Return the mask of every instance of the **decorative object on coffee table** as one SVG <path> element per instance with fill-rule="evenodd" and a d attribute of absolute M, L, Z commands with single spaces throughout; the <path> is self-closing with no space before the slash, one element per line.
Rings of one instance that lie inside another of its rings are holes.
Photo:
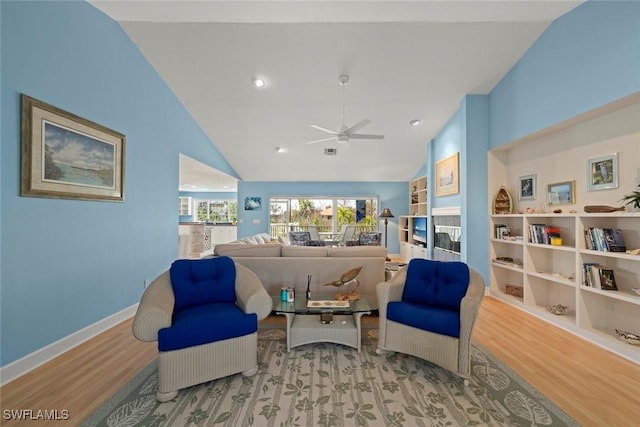
<path fill-rule="evenodd" d="M 322 286 L 329 286 L 342 287 L 348 285 L 352 282 L 355 282 L 355 286 L 354 286 L 348 291 L 339 293 L 335 295 L 336 300 L 343 301 L 353 301 L 357 300 L 361 297 L 358 292 L 356 292 L 360 284 L 360 283 L 356 278 L 362 269 L 362 267 L 356 267 L 345 272 L 341 275 L 340 279 L 325 284 Z"/>
<path fill-rule="evenodd" d="M 507 189 L 502 185 L 494 197 L 493 202 L 493 214 L 509 214 L 513 213 L 513 200 L 511 195 Z"/>

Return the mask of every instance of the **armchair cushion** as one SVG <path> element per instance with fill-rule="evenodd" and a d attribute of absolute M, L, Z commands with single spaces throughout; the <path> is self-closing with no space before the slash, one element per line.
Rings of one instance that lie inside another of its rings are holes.
<path fill-rule="evenodd" d="M 170 269 L 171 282 L 175 298 L 174 313 L 179 312 L 190 307 L 211 303 L 228 303 L 235 304 L 236 299 L 235 288 L 236 271 L 234 262 L 231 258 L 225 256 L 214 258 L 193 260 L 185 259 L 174 261 Z"/>
<path fill-rule="evenodd" d="M 228 303 L 209 303 L 184 309 L 179 312 L 174 313 L 171 326 L 160 330 L 158 334 L 158 351 L 168 351 L 191 347 L 204 344 L 242 336 L 256 332 L 258 323 L 256 313 L 244 313 L 237 305 Z"/>
<path fill-rule="evenodd" d="M 402 298 L 404 302 L 433 307 L 459 312 L 461 302 L 467 291 L 470 275 L 468 266 L 461 262 L 445 262 L 420 259 L 412 259 L 408 266 L 406 280 Z"/>
<path fill-rule="evenodd" d="M 387 308 L 387 319 L 420 329 L 447 336 L 458 338 L 460 334 L 460 312 L 436 307 L 432 307 L 406 302 L 389 302 Z"/>

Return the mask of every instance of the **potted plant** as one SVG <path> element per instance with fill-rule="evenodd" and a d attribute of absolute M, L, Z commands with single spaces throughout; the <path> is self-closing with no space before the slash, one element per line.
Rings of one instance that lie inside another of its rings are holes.
<path fill-rule="evenodd" d="M 632 207 L 640 209 L 640 191 L 633 191 L 632 193 L 624 196 L 621 200 L 621 201 L 625 202 L 625 205 L 632 205 Z M 640 185 L 637 186 L 640 188 Z"/>

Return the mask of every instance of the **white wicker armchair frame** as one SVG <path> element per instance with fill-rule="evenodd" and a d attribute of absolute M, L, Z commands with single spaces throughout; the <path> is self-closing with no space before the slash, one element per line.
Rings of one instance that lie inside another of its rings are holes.
<path fill-rule="evenodd" d="M 472 332 L 484 293 L 484 281 L 481 274 L 470 268 L 470 282 L 466 294 L 461 303 L 460 322 L 460 337 L 456 338 L 427 331 L 386 319 L 387 309 L 387 304 L 392 301 L 400 301 L 406 279 L 406 267 L 400 270 L 391 280 L 377 284 L 377 293 L 379 308 L 379 323 L 378 354 L 393 351 L 411 355 L 434 363 L 457 374 L 465 380 L 465 385 L 470 375 L 470 345 Z"/>
<path fill-rule="evenodd" d="M 244 336 L 178 350 L 159 352 L 158 360 L 159 382 L 156 398 L 162 402 L 173 399 L 180 389 L 240 372 L 246 376 L 254 375 L 258 370 L 257 355 L 257 332 Z M 141 341 L 153 342 L 158 340 L 158 331 L 171 325 L 174 302 L 174 296 L 168 270 L 154 280 L 144 292 L 133 322 L 133 335 Z M 256 313 L 259 321 L 266 318 L 272 310 L 272 301 L 258 277 L 250 269 L 235 263 L 236 269 L 235 291 L 237 299 L 236 304 L 246 313 Z"/>

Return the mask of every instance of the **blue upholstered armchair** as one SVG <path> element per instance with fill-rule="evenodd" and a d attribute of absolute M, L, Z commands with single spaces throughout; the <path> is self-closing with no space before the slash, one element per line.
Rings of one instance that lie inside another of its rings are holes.
<path fill-rule="evenodd" d="M 257 333 L 258 321 L 268 316 L 272 308 L 272 302 L 258 277 L 246 267 L 236 264 L 228 256 L 193 260 L 184 259 L 175 261 L 169 270 L 156 278 L 144 292 L 133 322 L 133 334 L 142 341 L 158 341 L 158 361 L 159 381 L 157 395 L 158 401 L 168 401 L 175 397 L 180 389 L 240 372 L 247 376 L 257 373 Z"/>
<path fill-rule="evenodd" d="M 470 345 L 472 332 L 484 293 L 484 280 L 479 274 L 461 262 L 444 262 L 421 259 L 412 259 L 406 268 L 401 270 L 390 280 L 377 285 L 377 292 L 379 308 L 379 326 L 378 353 L 393 351 L 412 355 L 432 362 L 459 375 L 467 381 L 470 375 Z"/>

